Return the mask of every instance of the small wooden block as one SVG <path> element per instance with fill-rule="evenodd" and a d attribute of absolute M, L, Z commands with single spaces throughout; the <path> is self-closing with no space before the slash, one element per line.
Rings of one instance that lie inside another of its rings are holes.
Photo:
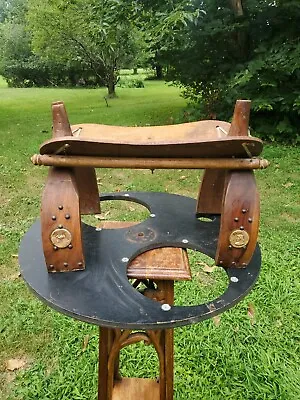
<path fill-rule="evenodd" d="M 116 381 L 113 390 L 112 400 L 160 400 L 160 392 L 159 390 L 160 386 L 156 381 L 152 379 L 132 378 L 122 378 L 122 381 Z"/>
<path fill-rule="evenodd" d="M 162 280 L 191 280 L 192 278 L 186 249 L 169 247 L 164 247 L 150 250 L 136 257 L 128 266 L 127 273 L 128 278 Z M 126 228 L 137 224 L 136 222 L 118 221 L 106 221 L 100 225 L 104 229 L 113 229 Z"/>
<path fill-rule="evenodd" d="M 186 249 L 166 247 L 151 250 L 144 253 L 136 257 L 128 266 L 127 273 L 128 278 L 161 280 L 191 280 L 192 278 Z"/>

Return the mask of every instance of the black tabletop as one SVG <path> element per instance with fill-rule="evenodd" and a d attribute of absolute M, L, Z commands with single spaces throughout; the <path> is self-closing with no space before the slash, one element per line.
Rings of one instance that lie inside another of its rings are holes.
<path fill-rule="evenodd" d="M 133 258 L 147 250 L 160 247 L 181 247 L 197 250 L 213 258 L 216 251 L 220 222 L 219 216 L 211 216 L 211 222 L 202 222 L 195 214 L 196 204 L 195 200 L 187 197 L 162 193 L 127 192 L 102 195 L 100 200 L 124 200 L 133 201 L 145 205 L 150 211 L 150 217 L 140 224 L 127 228 L 98 230 L 94 227 L 83 224 L 83 236 L 86 267 L 84 271 L 48 274 L 43 254 L 40 221 L 36 221 L 22 239 L 19 254 L 19 259 L 22 276 L 36 295 L 49 306 L 65 314 L 80 320 L 102 326 L 135 329 L 159 329 L 190 324 L 212 317 L 232 307 L 248 293 L 254 284 L 259 274 L 261 262 L 260 251 L 258 245 L 250 263 L 246 269 L 231 268 L 226 270 L 228 277 L 228 287 L 223 295 L 212 301 L 196 306 L 180 306 L 164 307 L 159 303 L 144 296 L 131 286 L 126 275 L 127 266 Z M 143 241 L 138 240 L 140 232 L 144 232 Z"/>

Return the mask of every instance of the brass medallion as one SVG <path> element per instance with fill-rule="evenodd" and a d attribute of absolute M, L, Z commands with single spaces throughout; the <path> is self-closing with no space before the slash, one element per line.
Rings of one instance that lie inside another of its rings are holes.
<path fill-rule="evenodd" d="M 242 248 L 248 244 L 249 242 L 249 234 L 244 230 L 234 230 L 230 235 L 229 240 L 231 245 L 235 248 Z"/>
<path fill-rule="evenodd" d="M 55 229 L 51 234 L 50 239 L 53 245 L 61 249 L 64 248 L 68 247 L 71 243 L 72 239 L 72 235 L 71 234 L 67 229 L 62 228 L 60 229 Z"/>

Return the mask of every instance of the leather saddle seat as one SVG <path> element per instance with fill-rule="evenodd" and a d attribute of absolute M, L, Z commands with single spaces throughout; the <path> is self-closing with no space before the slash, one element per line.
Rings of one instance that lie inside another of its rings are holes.
<path fill-rule="evenodd" d="M 231 124 L 223 121 L 211 120 L 205 120 L 196 122 L 173 125 L 138 127 L 113 126 L 97 124 L 83 124 L 71 126 L 72 135 L 56 137 L 43 143 L 40 149 L 40 154 L 58 154 L 84 156 L 118 157 L 191 158 L 211 158 L 238 157 L 243 158 L 257 156 L 261 153 L 263 146 L 261 140 L 248 135 L 244 136 L 228 134 L 230 130 Z"/>

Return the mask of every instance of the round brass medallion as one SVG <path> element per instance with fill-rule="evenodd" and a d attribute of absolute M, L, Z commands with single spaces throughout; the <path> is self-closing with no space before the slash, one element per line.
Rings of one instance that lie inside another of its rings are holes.
<path fill-rule="evenodd" d="M 231 234 L 229 240 L 231 245 L 235 248 L 242 248 L 248 244 L 249 242 L 249 234 L 244 230 L 234 230 Z"/>
<path fill-rule="evenodd" d="M 50 239 L 53 245 L 57 247 L 62 249 L 67 247 L 71 244 L 72 238 L 72 236 L 70 232 L 66 229 L 62 228 L 63 229 L 55 229 L 51 234 Z"/>

